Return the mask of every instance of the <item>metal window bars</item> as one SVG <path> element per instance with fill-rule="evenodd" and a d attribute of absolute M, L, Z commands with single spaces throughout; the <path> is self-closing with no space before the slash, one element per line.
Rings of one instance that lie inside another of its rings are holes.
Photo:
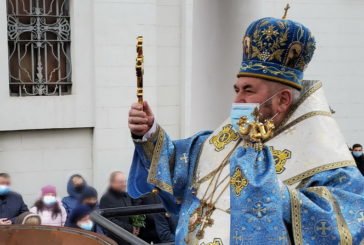
<path fill-rule="evenodd" d="M 107 219 L 108 217 L 127 216 L 145 214 L 149 214 L 167 212 L 161 204 L 153 204 L 151 205 L 144 205 L 127 207 L 113 208 L 103 209 L 97 210 L 91 213 L 91 218 L 95 223 L 127 242 L 133 245 L 148 245 L 148 243 L 119 226 Z M 174 243 L 160 243 L 154 245 L 174 245 Z"/>
<path fill-rule="evenodd" d="M 42 96 L 70 94 L 72 82 L 71 77 L 70 38 L 71 34 L 69 10 L 69 0 L 7 0 L 7 8 L 9 64 L 9 87 L 11 96 Z"/>

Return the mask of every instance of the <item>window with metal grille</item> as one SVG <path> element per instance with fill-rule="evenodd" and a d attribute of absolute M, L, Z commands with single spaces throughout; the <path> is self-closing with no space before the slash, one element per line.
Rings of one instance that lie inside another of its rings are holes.
<path fill-rule="evenodd" d="M 69 4 L 69 0 L 7 0 L 7 6 L 9 70 L 9 87 L 11 96 L 40 96 L 61 95 L 70 94 L 72 82 L 71 79 L 70 36 L 71 32 L 70 27 Z"/>

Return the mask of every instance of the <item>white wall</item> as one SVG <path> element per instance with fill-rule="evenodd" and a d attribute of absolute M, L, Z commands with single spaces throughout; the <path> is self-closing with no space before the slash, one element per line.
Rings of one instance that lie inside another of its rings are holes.
<path fill-rule="evenodd" d="M 28 205 L 33 205 L 35 200 L 40 194 L 40 187 L 51 184 L 56 186 L 59 196 L 62 197 L 66 195 L 66 185 L 69 177 L 75 173 L 81 173 L 88 181 L 92 183 L 92 129 L 60 129 L 58 130 L 41 130 L 0 132 L 0 172 L 8 172 L 11 176 L 14 190 L 20 192 Z"/>
<path fill-rule="evenodd" d="M 269 16 L 282 17 L 284 7 L 287 1 L 277 0 L 200 0 L 195 2 L 194 15 L 193 59 L 192 94 L 190 111 L 191 125 L 190 132 L 198 131 L 202 129 L 213 129 L 228 116 L 233 94 L 232 88 L 241 60 L 241 39 L 248 24 L 256 19 Z M 317 48 L 314 58 L 306 72 L 305 79 L 322 79 L 330 104 L 336 112 L 336 117 L 349 144 L 360 142 L 364 143 L 364 118 L 362 114 L 364 103 L 362 94 L 364 89 L 363 76 L 363 59 L 364 51 L 361 47 L 364 42 L 364 31 L 361 27 L 364 23 L 364 1 L 354 0 L 291 0 L 288 18 L 301 22 L 310 28 L 316 37 L 317 43 Z"/>
<path fill-rule="evenodd" d="M 145 72 L 144 81 L 145 100 L 149 101 L 159 123 L 174 137 L 179 137 L 180 133 L 181 93 L 180 94 L 181 60 L 181 13 L 182 9 L 180 0 L 142 0 L 134 1 L 94 0 L 94 7 L 95 78 L 95 107 L 94 156 L 94 168 L 95 184 L 100 191 L 104 190 L 107 184 L 107 178 L 110 173 L 115 170 L 129 171 L 133 152 L 133 145 L 127 125 L 128 112 L 131 104 L 136 101 L 136 79 L 135 75 L 136 39 L 137 35 L 144 35 Z"/>

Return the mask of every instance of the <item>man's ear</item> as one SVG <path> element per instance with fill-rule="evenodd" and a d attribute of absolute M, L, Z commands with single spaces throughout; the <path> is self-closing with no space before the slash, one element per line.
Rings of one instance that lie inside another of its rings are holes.
<path fill-rule="evenodd" d="M 285 112 L 289 109 L 293 102 L 293 96 L 292 91 L 289 90 L 289 89 L 285 89 L 280 92 L 278 107 L 277 110 L 279 113 L 283 113 Z"/>

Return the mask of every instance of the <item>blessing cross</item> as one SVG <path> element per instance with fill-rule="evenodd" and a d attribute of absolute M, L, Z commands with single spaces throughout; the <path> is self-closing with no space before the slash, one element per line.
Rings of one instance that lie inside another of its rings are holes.
<path fill-rule="evenodd" d="M 183 160 L 186 165 L 188 161 L 188 157 L 186 153 L 183 153 L 183 157 L 180 158 L 180 160 Z"/>

